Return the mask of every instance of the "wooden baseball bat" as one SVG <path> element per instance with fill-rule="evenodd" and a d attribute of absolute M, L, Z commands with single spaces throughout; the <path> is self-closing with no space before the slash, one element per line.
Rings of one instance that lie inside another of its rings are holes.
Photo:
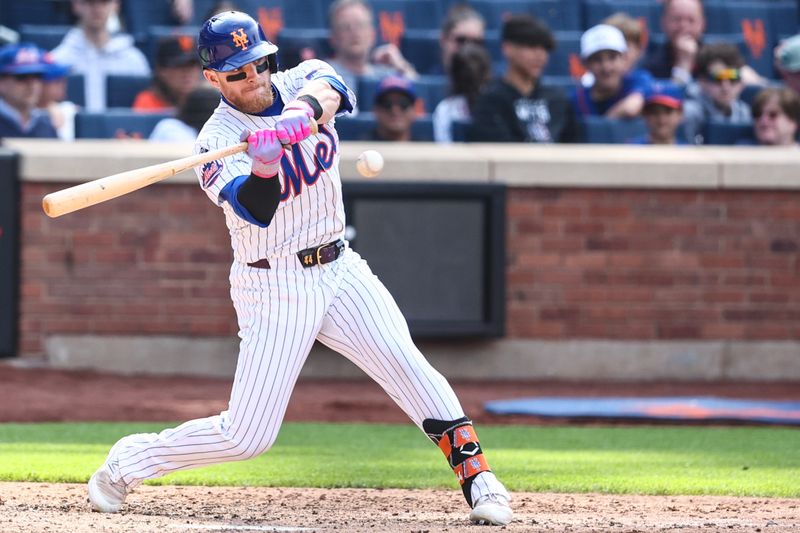
<path fill-rule="evenodd" d="M 113 199 L 161 181 L 183 171 L 215 160 L 246 151 L 248 146 L 248 142 L 241 142 L 237 144 L 167 162 L 128 171 L 108 176 L 84 183 L 46 195 L 43 199 L 43 210 L 49 217 L 54 218 Z M 314 136 L 318 131 L 318 125 L 312 120 L 311 129 Z"/>

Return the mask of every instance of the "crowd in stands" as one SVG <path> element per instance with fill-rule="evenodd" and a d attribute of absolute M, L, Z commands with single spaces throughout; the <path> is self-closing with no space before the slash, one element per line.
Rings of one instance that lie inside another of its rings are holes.
<path fill-rule="evenodd" d="M 707 10 L 736 5 L 736 0 L 659 0 L 631 2 L 604 0 L 519 0 L 498 2 L 446 0 L 311 0 L 303 3 L 278 0 L 215 2 L 200 0 L 153 0 L 145 10 L 124 9 L 134 0 L 36 0 L 48 7 L 56 24 L 31 24 L 8 11 L 0 19 L 0 82 L 0 137 L 82 138 L 107 136 L 149 138 L 155 141 L 192 141 L 220 99 L 202 77 L 195 46 L 199 22 L 221 10 L 240 9 L 255 16 L 278 47 L 282 70 L 314 56 L 330 63 L 359 97 L 352 116 L 338 119 L 337 128 L 342 139 L 394 141 L 557 143 L 596 142 L 693 145 L 712 144 L 797 145 L 800 116 L 800 41 L 797 3 L 789 0 L 760 0 L 765 6 L 780 7 L 778 24 L 754 17 L 719 33 L 719 19 L 707 20 Z M 604 17 L 561 28 L 554 14 L 572 14 L 568 7 L 585 13 L 606 10 Z M 402 19 L 414 9 L 430 13 L 413 21 Z M 317 23 L 302 24 L 315 13 L 321 14 Z M 790 32 L 765 35 L 765 27 Z M 292 10 L 292 4 L 304 4 L 302 14 Z"/>

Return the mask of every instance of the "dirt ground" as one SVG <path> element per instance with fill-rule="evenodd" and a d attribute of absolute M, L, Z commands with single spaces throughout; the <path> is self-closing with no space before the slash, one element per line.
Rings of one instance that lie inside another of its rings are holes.
<path fill-rule="evenodd" d="M 132 532 L 211 531 L 422 532 L 487 530 L 467 523 L 467 510 L 459 491 L 433 491 L 224 487 L 138 487 L 119 515 L 103 515 L 89 512 L 84 485 L 20 483 L 0 483 L 0 532 Z M 226 408 L 231 381 L 217 379 L 111 376 L 87 372 L 67 372 L 0 365 L 0 422 L 109 420 L 113 421 L 177 421 L 216 413 Z M 759 498 L 639 496 L 514 493 L 515 521 L 498 531 L 551 532 L 555 531 L 672 532 L 779 532 L 800 531 L 800 500 Z M 594 395 L 599 396 L 649 396 L 708 395 L 737 398 L 800 399 L 800 383 L 762 384 L 653 383 L 626 384 L 527 382 L 454 382 L 454 388 L 477 425 L 518 423 L 537 424 L 566 422 L 562 420 L 496 416 L 483 412 L 482 405 L 486 400 L 530 396 Z M 376 385 L 368 381 L 337 381 L 303 380 L 295 389 L 286 417 L 288 421 L 334 421 L 407 422 L 407 418 Z"/>

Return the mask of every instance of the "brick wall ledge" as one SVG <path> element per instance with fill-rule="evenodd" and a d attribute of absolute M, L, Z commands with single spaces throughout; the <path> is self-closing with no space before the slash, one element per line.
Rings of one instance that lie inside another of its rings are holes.
<path fill-rule="evenodd" d="M 411 181 L 498 182 L 519 187 L 631 188 L 684 189 L 800 189 L 798 175 L 800 152 L 797 148 L 731 147 L 664 147 L 609 145 L 519 145 L 465 144 L 444 146 L 430 143 L 368 143 L 348 141 L 342 145 L 342 177 L 346 180 L 365 180 L 355 170 L 355 159 L 364 149 L 378 149 L 384 156 L 387 165 L 379 179 L 383 181 Z M 3 145 L 21 154 L 22 181 L 77 183 L 190 155 L 192 146 L 184 144 L 160 144 L 129 140 L 83 140 L 69 143 L 46 140 L 6 139 Z M 185 172 L 169 179 L 167 183 L 195 183 L 194 173 Z"/>
<path fill-rule="evenodd" d="M 539 379 L 627 381 L 638 380 L 715 381 L 800 381 L 800 341 L 652 341 L 503 339 L 494 341 L 468 342 L 420 342 L 419 346 L 433 366 L 450 379 Z M 234 375 L 238 345 L 237 337 L 194 338 L 173 336 L 131 336 L 53 335 L 46 342 L 46 360 L 48 365 L 57 368 L 90 369 L 127 374 L 174 374 L 223 377 Z M 302 377 L 344 379 L 364 377 L 363 372 L 343 357 L 317 343 L 302 370 Z"/>

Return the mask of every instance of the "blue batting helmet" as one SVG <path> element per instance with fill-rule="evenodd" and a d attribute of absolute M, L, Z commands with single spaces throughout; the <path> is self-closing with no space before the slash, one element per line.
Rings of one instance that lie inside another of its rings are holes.
<path fill-rule="evenodd" d="M 227 11 L 215 15 L 206 21 L 200 31 L 198 41 L 198 52 L 203 68 L 224 72 L 234 70 L 263 57 L 269 56 L 270 68 L 274 73 L 277 67 L 276 54 L 278 47 L 267 39 L 260 25 L 251 17 L 245 13 L 234 11 Z"/>

